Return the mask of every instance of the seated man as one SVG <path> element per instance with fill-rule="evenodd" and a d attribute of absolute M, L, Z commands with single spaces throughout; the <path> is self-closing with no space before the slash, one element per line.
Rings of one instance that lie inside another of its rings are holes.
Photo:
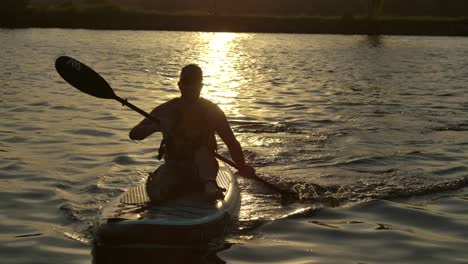
<path fill-rule="evenodd" d="M 216 182 L 216 178 L 219 166 L 214 154 L 217 148 L 215 133 L 217 133 L 226 144 L 235 163 L 241 168 L 240 173 L 244 175 L 253 175 L 256 171 L 250 166 L 246 165 L 241 146 L 235 137 L 224 113 L 217 105 L 206 99 L 200 97 L 200 93 L 203 86 L 203 79 L 202 70 L 197 65 L 189 64 L 182 69 L 178 84 L 182 97 L 173 99 L 156 107 L 150 114 L 160 120 L 159 124 L 145 118 L 130 131 L 129 137 L 133 140 L 142 140 L 155 132 L 163 132 L 163 141 L 160 148 L 160 155 L 164 156 L 165 163 L 149 176 L 146 186 L 148 195 L 153 202 L 170 199 L 187 191 L 201 189 L 210 200 L 223 199 L 223 194 Z"/>

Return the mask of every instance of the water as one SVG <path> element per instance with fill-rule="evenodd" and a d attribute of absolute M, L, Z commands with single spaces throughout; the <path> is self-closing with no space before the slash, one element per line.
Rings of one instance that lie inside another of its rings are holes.
<path fill-rule="evenodd" d="M 147 174 L 160 163 L 155 159 L 160 134 L 140 143 L 128 139 L 128 130 L 142 118 L 138 114 L 112 101 L 100 100 L 81 93 L 64 83 L 54 70 L 54 60 L 61 55 L 76 57 L 101 73 L 115 89 L 117 94 L 148 111 L 158 104 L 178 95 L 176 84 L 180 68 L 187 63 L 198 63 L 205 71 L 203 96 L 219 104 L 228 117 L 249 161 L 266 180 L 280 187 L 297 192 L 301 199 L 282 203 L 277 194 L 255 181 L 240 178 L 243 200 L 239 222 L 229 237 L 201 249 L 184 249 L 185 262 L 240 263 L 467 263 L 468 183 L 466 160 L 468 144 L 468 105 L 465 92 L 468 81 L 468 38 L 382 36 L 381 37 L 316 35 L 127 31 L 102 31 L 46 29 L 0 30 L 1 47 L 0 52 L 0 121 L 0 263 L 91 263 L 115 262 L 119 251 L 102 252 L 92 247 L 91 224 L 100 207 L 131 186 L 145 181 Z M 145 251 L 136 249 L 129 259 L 175 261 L 180 259 L 180 250 Z M 220 154 L 228 155 L 226 148 L 220 144 Z"/>

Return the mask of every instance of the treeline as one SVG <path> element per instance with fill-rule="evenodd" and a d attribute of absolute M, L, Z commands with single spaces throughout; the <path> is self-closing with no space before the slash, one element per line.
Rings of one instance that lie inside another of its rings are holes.
<path fill-rule="evenodd" d="M 2 0 L 0 4 L 0 14 L 13 14 L 29 9 L 36 12 L 89 12 L 93 13 L 101 11 L 122 12 L 148 12 L 171 14 L 181 14 L 232 15 L 237 16 L 241 15 L 280 16 L 309 16 L 340 17 L 344 15 L 352 15 L 358 17 L 367 16 L 370 11 L 369 3 L 376 0 L 31 0 Z M 379 0 L 381 6 L 379 12 L 381 17 L 468 17 L 468 0 Z"/>
<path fill-rule="evenodd" d="M 357 16 L 369 14 L 368 5 L 369 0 L 273 0 L 238 0 L 234 1 L 222 0 L 218 0 L 218 6 L 221 12 L 227 12 L 250 14 L 269 14 L 292 15 L 325 16 L 341 16 L 345 13 L 350 13 Z M 381 16 L 423 16 L 446 17 L 453 17 L 468 16 L 468 0 L 384 0 L 382 4 Z"/>
<path fill-rule="evenodd" d="M 123 6 L 129 6 L 146 10 L 153 10 L 161 12 L 186 12 L 193 11 L 198 13 L 202 12 L 211 13 L 215 12 L 220 15 L 269 15 L 302 16 L 341 16 L 346 13 L 356 15 L 367 15 L 369 11 L 369 7 L 368 3 L 373 0 L 169 0 L 112 0 L 113 3 Z M 468 16 L 468 0 L 382 0 L 381 16 L 423 16 L 446 17 L 459 17 Z"/>
<path fill-rule="evenodd" d="M 464 0 L 384 0 L 383 3 L 382 16 L 392 16 L 413 17 L 417 16 L 430 17 L 468 17 L 468 1 Z"/>
<path fill-rule="evenodd" d="M 46 6 L 34 6 L 23 0 L 2 0 L 0 11 L 0 27 L 18 28 L 31 27 L 86 28 L 93 29 L 132 29 L 165 30 L 218 31 L 245 32 L 274 32 L 352 34 L 391 34 L 414 35 L 459 35 L 468 36 L 468 18 L 442 18 L 425 14 L 423 18 L 396 16 L 386 16 L 385 9 L 388 2 L 398 0 L 384 0 L 383 5 L 380 9 L 381 17 L 372 21 L 365 15 L 367 11 L 367 0 L 283 0 L 267 1 L 272 5 L 264 10 L 276 10 L 275 3 L 297 3 L 302 2 L 316 3 L 315 9 L 320 7 L 321 12 L 313 15 L 269 15 L 235 14 L 234 11 L 227 13 L 210 11 L 206 13 L 199 12 L 191 13 L 186 10 L 177 14 L 165 12 L 161 9 L 152 11 L 148 8 L 144 10 L 115 5 L 118 3 L 104 0 L 83 0 L 78 3 L 70 1 L 60 1 L 56 0 L 55 4 Z M 435 0 L 414 0 L 406 2 L 409 8 L 416 2 L 429 2 L 440 3 Z M 248 0 L 252 3 L 267 3 L 266 0 Z M 339 9 L 332 4 L 348 2 Z M 293 14 L 292 8 L 282 10 Z M 457 2 L 459 0 L 447 0 L 445 2 Z M 351 5 L 353 1 L 360 4 Z M 236 0 L 241 2 L 246 0 Z"/>

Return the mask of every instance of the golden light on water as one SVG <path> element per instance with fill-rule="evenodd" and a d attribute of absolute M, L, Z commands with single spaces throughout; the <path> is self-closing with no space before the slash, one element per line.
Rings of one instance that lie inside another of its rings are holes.
<path fill-rule="evenodd" d="M 205 86 L 202 93 L 202 96 L 218 104 L 226 111 L 233 112 L 236 108 L 236 98 L 239 94 L 238 88 L 242 83 L 243 79 L 237 68 L 237 64 L 240 58 L 241 50 L 237 43 L 238 39 L 246 37 L 246 34 L 230 33 L 201 33 L 200 38 L 207 42 L 206 49 L 200 53 L 200 65 L 204 71 L 204 80 Z"/>

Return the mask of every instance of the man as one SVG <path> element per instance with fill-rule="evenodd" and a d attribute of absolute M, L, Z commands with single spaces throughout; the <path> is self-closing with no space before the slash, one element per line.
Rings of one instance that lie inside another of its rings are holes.
<path fill-rule="evenodd" d="M 156 107 L 150 114 L 160 120 L 159 124 L 148 119 L 144 119 L 130 131 L 129 136 L 131 140 L 143 140 L 155 132 L 162 132 L 164 138 L 160 148 L 160 156 L 164 155 L 165 163 L 149 176 L 146 186 L 147 192 L 152 202 L 169 199 L 188 191 L 202 190 L 210 201 L 223 198 L 222 189 L 216 184 L 216 178 L 219 166 L 215 157 L 216 145 L 215 133 L 217 133 L 226 144 L 234 161 L 241 169 L 239 173 L 246 176 L 255 175 L 254 169 L 245 163 L 245 159 L 240 144 L 235 137 L 224 113 L 217 105 L 204 98 L 200 98 L 200 93 L 203 86 L 203 77 L 202 70 L 196 64 L 189 64 L 182 69 L 178 84 L 182 97 L 173 99 Z"/>

